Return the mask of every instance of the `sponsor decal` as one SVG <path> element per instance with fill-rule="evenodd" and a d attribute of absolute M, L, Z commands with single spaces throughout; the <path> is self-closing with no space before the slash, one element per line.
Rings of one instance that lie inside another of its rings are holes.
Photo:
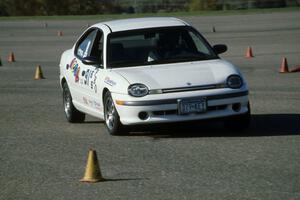
<path fill-rule="evenodd" d="M 101 110 L 101 106 L 100 103 L 99 103 L 94 100 L 87 99 L 86 97 L 83 97 L 83 102 L 84 104 L 93 108 L 97 110 Z"/>
<path fill-rule="evenodd" d="M 82 71 L 81 73 L 80 84 L 83 85 L 87 86 L 96 93 L 97 93 L 97 87 L 96 82 L 97 78 L 97 74 L 99 71 L 99 69 L 91 70 L 93 69 L 87 69 L 86 71 Z"/>
<path fill-rule="evenodd" d="M 89 85 L 89 77 L 90 69 L 87 69 L 87 70 L 84 76 L 84 85 Z"/>
<path fill-rule="evenodd" d="M 99 103 L 95 101 L 93 101 L 93 107 L 98 110 L 102 110 L 101 109 L 100 103 Z"/>
<path fill-rule="evenodd" d="M 95 83 L 94 90 L 96 94 L 97 92 L 97 85 Z"/>
<path fill-rule="evenodd" d="M 71 61 L 70 68 L 71 69 L 73 74 L 75 78 L 75 80 L 76 84 L 79 80 L 80 68 L 77 62 L 76 58 L 75 58 Z"/>
<path fill-rule="evenodd" d="M 86 97 L 83 97 L 83 100 L 84 104 L 88 105 L 88 101 Z"/>
<path fill-rule="evenodd" d="M 116 82 L 112 80 L 108 77 L 105 77 L 104 82 L 109 85 L 112 86 L 116 85 Z"/>
<path fill-rule="evenodd" d="M 99 71 L 99 69 L 95 69 L 97 70 L 93 71 L 93 77 L 92 75 L 90 86 L 92 90 L 94 90 L 95 93 L 97 93 L 97 86 L 96 82 L 97 78 L 97 74 Z"/>

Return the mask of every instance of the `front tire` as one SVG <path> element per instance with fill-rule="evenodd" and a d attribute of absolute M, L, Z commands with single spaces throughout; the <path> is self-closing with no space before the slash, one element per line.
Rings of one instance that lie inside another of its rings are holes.
<path fill-rule="evenodd" d="M 73 104 L 72 99 L 72 97 L 68 86 L 67 83 L 64 83 L 63 86 L 63 102 L 65 114 L 68 121 L 68 122 L 73 123 L 80 123 L 84 121 L 85 119 L 85 114 L 77 110 Z"/>
<path fill-rule="evenodd" d="M 121 124 L 119 115 L 118 114 L 116 109 L 112 98 L 110 92 L 106 92 L 106 93 L 104 96 L 104 118 L 107 130 L 111 135 L 123 135 L 127 133 L 124 126 Z"/>

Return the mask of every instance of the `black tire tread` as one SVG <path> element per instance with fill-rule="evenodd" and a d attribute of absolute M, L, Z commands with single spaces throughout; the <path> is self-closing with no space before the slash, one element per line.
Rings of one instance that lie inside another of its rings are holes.
<path fill-rule="evenodd" d="M 73 123 L 80 123 L 84 122 L 85 118 L 85 114 L 76 109 L 72 102 L 72 97 L 70 93 L 69 87 L 68 87 L 67 83 L 64 83 L 63 86 L 63 95 L 66 95 L 65 92 L 69 95 L 70 95 L 71 101 L 70 105 L 71 109 L 70 116 L 69 115 L 68 117 L 66 113 L 66 119 L 67 117 L 68 122 Z M 64 96 L 63 97 L 64 99 Z"/>
<path fill-rule="evenodd" d="M 110 134 L 115 136 L 119 136 L 128 134 L 128 132 L 127 128 L 123 125 L 122 124 L 120 121 L 120 119 L 118 114 L 116 111 L 115 121 L 115 125 L 113 129 L 109 129 L 106 125 L 106 128 L 109 133 Z M 110 93 L 108 90 L 104 95 L 104 112 L 105 112 L 106 102 L 108 98 L 112 98 Z M 104 114 L 105 117 L 105 113 Z"/>

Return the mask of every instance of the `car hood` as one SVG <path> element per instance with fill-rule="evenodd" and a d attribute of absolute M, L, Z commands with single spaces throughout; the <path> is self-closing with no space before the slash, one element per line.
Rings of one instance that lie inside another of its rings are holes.
<path fill-rule="evenodd" d="M 169 88 L 188 87 L 205 85 L 218 84 L 224 83 L 229 75 L 234 74 L 240 74 L 233 65 L 223 60 L 218 59 L 214 60 L 191 62 L 180 63 L 172 64 L 168 64 L 138 67 L 122 68 L 112 70 L 119 74 L 127 80 L 130 84 L 139 83 L 145 84 L 149 89 L 162 89 Z"/>

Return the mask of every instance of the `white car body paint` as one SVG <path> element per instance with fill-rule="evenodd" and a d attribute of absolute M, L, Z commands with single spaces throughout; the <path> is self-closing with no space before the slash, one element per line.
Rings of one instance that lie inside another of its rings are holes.
<path fill-rule="evenodd" d="M 74 45 L 72 49 L 63 52 L 60 62 L 60 84 L 64 79 L 69 86 L 75 107 L 82 112 L 93 116 L 102 119 L 104 118 L 103 103 L 103 92 L 105 88 L 110 91 L 120 118 L 121 123 L 125 125 L 170 122 L 216 118 L 242 114 L 247 112 L 248 96 L 248 90 L 246 82 L 237 68 L 227 61 L 220 59 L 166 64 L 128 67 L 111 69 L 107 68 L 107 37 L 112 32 L 158 27 L 189 26 L 186 22 L 175 18 L 142 18 L 138 19 L 119 20 L 107 22 L 102 22 L 94 25 L 87 29 L 96 28 L 102 31 L 103 35 L 103 68 L 91 65 L 85 65 L 77 58 L 74 55 L 76 44 L 85 33 L 81 35 Z M 193 86 L 218 85 L 226 84 L 227 76 L 234 74 L 241 75 L 244 83 L 240 89 L 222 88 L 180 92 L 175 92 L 159 94 L 150 94 L 143 97 L 133 97 L 128 94 L 128 87 L 132 84 L 137 83 L 141 83 L 147 86 L 151 90 L 158 90 L 172 88 L 181 88 Z M 175 113 L 171 114 L 154 115 L 153 112 L 158 111 L 177 110 L 178 106 L 175 100 L 192 98 L 228 95 L 234 93 L 243 93 L 243 95 L 231 96 L 230 95 L 225 98 L 208 98 L 207 103 L 208 107 L 227 105 L 225 109 L 219 110 L 210 110 L 204 113 L 199 114 L 179 115 Z M 116 103 L 117 100 L 124 102 L 141 102 L 167 100 L 174 100 L 173 102 L 153 105 L 120 105 Z M 141 111 L 149 113 L 149 118 L 145 120 L 141 120 L 138 116 Z M 71 63 L 75 59 L 80 69 L 78 75 L 72 67 Z M 235 103 L 241 103 L 241 108 L 238 112 L 234 111 L 231 106 Z M 84 70 L 85 74 L 81 74 Z"/>

